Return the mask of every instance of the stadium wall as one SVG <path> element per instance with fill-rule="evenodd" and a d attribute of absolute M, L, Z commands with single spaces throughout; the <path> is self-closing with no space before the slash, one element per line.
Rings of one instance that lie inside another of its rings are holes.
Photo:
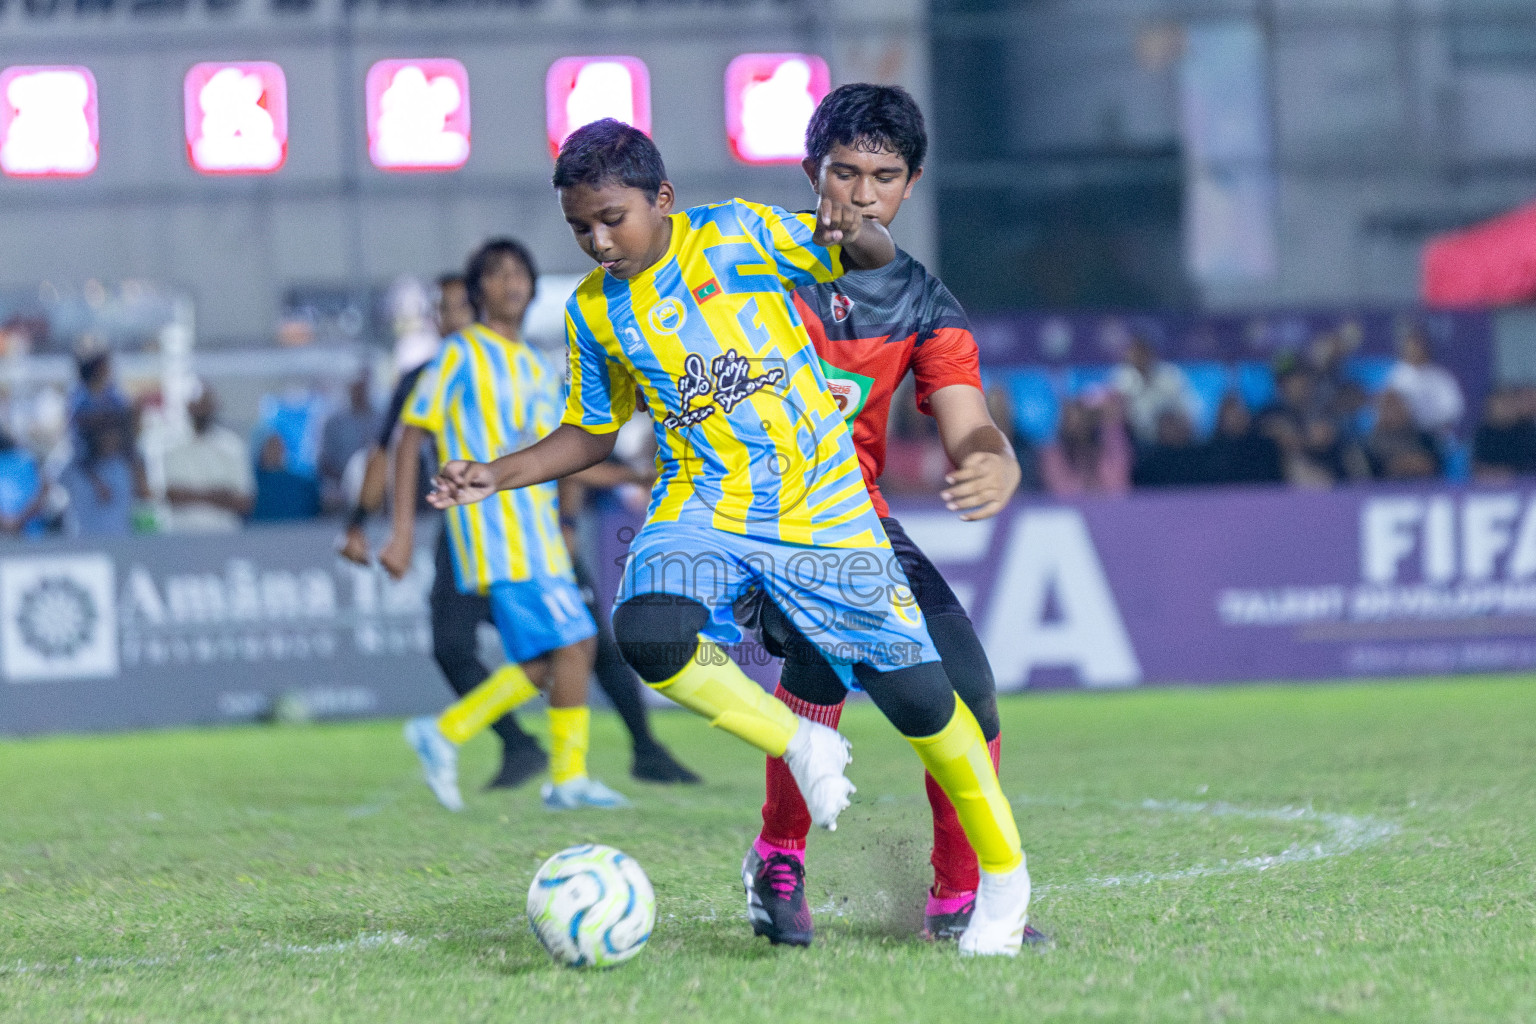
<path fill-rule="evenodd" d="M 667 0 L 512 0 L 500 3 L 398 3 L 345 0 L 18 0 L 0 4 L 0 65 L 79 65 L 92 70 L 99 98 L 100 162 L 88 177 L 65 180 L 0 179 L 0 287 L 142 278 L 184 289 L 196 302 L 199 345 L 270 341 L 286 294 L 296 289 L 361 294 L 406 273 L 425 278 L 461 266 L 468 251 L 490 234 L 513 234 L 528 242 L 546 272 L 590 270 L 569 236 L 549 187 L 551 163 L 545 125 L 545 75 L 563 56 L 621 54 L 641 58 L 649 68 L 654 134 L 686 205 L 739 195 L 805 209 L 812 196 L 797 165 L 747 166 L 731 156 L 724 120 L 724 72 L 732 58 L 744 52 L 810 52 L 826 58 L 834 83 L 863 80 L 899 82 L 927 101 L 928 62 L 922 0 Z M 388 173 L 371 165 L 365 130 L 365 76 L 374 61 L 402 58 L 454 57 L 468 71 L 472 118 L 469 162 L 452 173 Z M 208 176 L 189 166 L 184 126 L 183 77 L 198 61 L 275 61 L 286 75 L 289 132 L 286 164 L 271 175 Z M 926 262 L 934 256 L 932 203 L 921 188 L 897 226 L 900 243 Z"/>
<path fill-rule="evenodd" d="M 1529 202 L 1536 189 L 1536 33 L 1531 4 L 1465 0 L 1017 0 L 931 0 L 935 122 L 943 153 L 929 184 L 939 191 L 944 275 L 959 298 L 974 312 L 1022 308 L 1249 307 L 1412 301 L 1418 294 L 1422 245 L 1440 231 L 1470 225 Z"/>

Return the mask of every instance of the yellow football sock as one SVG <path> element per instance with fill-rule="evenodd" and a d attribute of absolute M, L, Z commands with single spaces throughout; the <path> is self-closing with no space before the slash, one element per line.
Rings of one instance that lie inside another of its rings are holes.
<path fill-rule="evenodd" d="M 1023 858 L 1018 830 L 1009 804 L 1001 791 L 985 740 L 976 719 L 964 703 L 956 699 L 954 716 L 946 726 L 934 735 L 908 739 L 927 769 L 955 806 L 959 819 L 983 869 L 995 873 L 1008 872 L 1019 866 Z"/>
<path fill-rule="evenodd" d="M 799 725 L 798 717 L 787 707 L 744 674 L 715 643 L 700 636 L 698 648 L 682 670 L 669 679 L 648 685 L 673 701 L 709 720 L 710 724 L 742 739 L 773 757 L 782 757 Z"/>
<path fill-rule="evenodd" d="M 552 783 L 559 785 L 587 774 L 586 755 L 589 748 L 590 712 L 587 706 L 567 708 L 549 708 L 549 718 L 551 741 L 550 770 Z"/>
<path fill-rule="evenodd" d="M 444 711 L 438 719 L 439 728 L 445 737 L 456 744 L 463 744 L 506 713 L 536 696 L 538 691 L 519 664 L 507 663 L 493 673 L 483 682 Z"/>

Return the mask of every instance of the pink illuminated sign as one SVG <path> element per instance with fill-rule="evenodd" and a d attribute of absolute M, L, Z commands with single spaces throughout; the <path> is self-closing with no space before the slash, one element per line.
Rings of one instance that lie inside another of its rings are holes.
<path fill-rule="evenodd" d="M 556 155 L 566 138 L 579 127 L 597 120 L 611 117 L 651 134 L 650 84 L 648 70 L 643 61 L 629 56 L 562 57 L 550 67 L 546 81 L 546 118 L 548 139 L 552 155 Z"/>
<path fill-rule="evenodd" d="M 204 174 L 262 174 L 277 171 L 285 162 L 288 135 L 285 75 L 279 66 L 269 62 L 211 63 L 194 64 L 184 78 L 184 113 L 188 159 L 193 168 Z"/>
<path fill-rule="evenodd" d="M 804 132 L 813 111 L 830 89 L 830 76 L 826 62 L 816 55 L 799 53 L 752 53 L 739 55 L 729 63 L 725 79 L 727 132 L 733 155 L 743 162 L 754 164 L 795 163 L 805 157 Z"/>
<path fill-rule="evenodd" d="M 99 138 L 96 83 L 90 71 L 83 67 L 49 66 L 12 66 L 0 73 L 0 169 L 7 175 L 19 177 L 79 177 L 91 174 L 97 166 Z"/>
<path fill-rule="evenodd" d="M 425 59 L 386 60 L 375 63 L 368 72 L 365 85 L 370 158 L 376 167 L 392 171 L 450 171 L 464 166 L 470 153 L 470 109 L 468 76 L 464 66 L 454 59 Z"/>

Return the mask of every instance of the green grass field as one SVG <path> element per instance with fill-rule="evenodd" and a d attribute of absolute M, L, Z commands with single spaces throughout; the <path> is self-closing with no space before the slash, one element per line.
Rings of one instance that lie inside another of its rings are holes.
<path fill-rule="evenodd" d="M 432 803 L 394 722 L 54 739 L 0 743 L 0 1020 L 9 1021 L 774 1021 L 1529 1021 L 1536 1018 L 1536 690 L 1531 680 L 1480 679 L 1362 686 L 1039 695 L 1004 700 L 1004 789 L 1014 800 L 1038 893 L 1032 920 L 1055 940 L 1014 960 L 967 961 L 915 937 L 927 873 L 927 810 L 915 757 L 867 704 L 845 716 L 860 793 L 835 834 L 812 836 L 808 883 L 820 932 L 810 950 L 772 949 L 746 926 L 736 870 L 757 823 L 761 761 L 743 745 L 678 712 L 658 715 L 658 728 L 709 784 L 671 790 L 631 784 L 617 719 L 597 717 L 593 771 L 636 797 L 635 810 L 554 815 L 539 807 L 535 785 L 510 795 L 472 794 L 467 812 L 452 816 Z M 532 871 L 553 851 L 584 839 L 612 843 L 637 857 L 656 883 L 660 919 L 649 948 L 630 964 L 602 974 L 556 968 L 531 936 L 521 910 Z M 495 740 L 482 737 L 465 750 L 466 783 L 490 774 Z"/>

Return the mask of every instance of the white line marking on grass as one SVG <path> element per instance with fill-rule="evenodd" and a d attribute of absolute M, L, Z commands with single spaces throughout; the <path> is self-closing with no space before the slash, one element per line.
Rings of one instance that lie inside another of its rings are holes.
<path fill-rule="evenodd" d="M 106 970 L 161 967 L 184 962 L 212 962 L 267 955 L 290 956 L 332 956 L 355 952 L 366 952 L 388 947 L 397 948 L 421 948 L 425 941 L 398 931 L 379 933 L 363 933 L 353 939 L 313 945 L 266 943 L 252 950 L 205 954 L 201 956 L 101 957 L 86 958 L 77 956 L 71 961 L 54 964 L 27 963 L 0 964 L 0 977 L 63 972 L 73 970 Z"/>
<path fill-rule="evenodd" d="M 1278 853 L 1192 866 L 1170 872 L 1148 872 L 1119 876 L 1093 876 L 1075 881 L 1033 885 L 1034 896 L 1140 885 L 1249 872 L 1262 872 L 1277 867 L 1344 856 L 1387 839 L 1401 830 L 1397 823 L 1371 816 L 1357 816 L 1295 807 L 1249 808 L 1223 802 L 1166 801 L 1149 799 L 1138 802 L 1016 795 L 1010 798 L 1014 804 L 1070 809 L 1094 806 L 1131 813 L 1166 813 L 1239 818 L 1249 820 L 1318 823 L 1330 831 L 1321 841 L 1311 844 L 1295 843 Z M 872 904 L 889 907 L 892 897 L 882 889 L 865 898 L 834 897 L 813 910 L 813 914 L 840 918 L 879 912 Z M 720 920 L 713 908 L 708 915 L 696 915 L 685 919 L 698 923 Z"/>
<path fill-rule="evenodd" d="M 1313 844 L 1294 843 L 1281 852 L 1210 864 L 1199 864 L 1169 872 L 1145 872 L 1122 876 L 1094 876 L 1075 882 L 1039 885 L 1033 889 L 1037 893 L 1079 891 L 1089 889 L 1141 885 L 1254 871 L 1261 872 L 1276 867 L 1344 856 L 1384 840 L 1401 831 L 1396 823 L 1372 816 L 1357 816 L 1296 807 L 1248 808 L 1222 802 L 1162 801 L 1149 799 L 1138 803 L 1108 802 L 1109 806 L 1120 810 L 1203 815 L 1283 822 L 1314 822 L 1328 827 L 1330 835 Z M 1014 797 L 1016 802 L 1035 805 L 1082 806 L 1086 801 L 1024 797 Z"/>
<path fill-rule="evenodd" d="M 1034 885 L 1036 895 L 1141 885 L 1239 873 L 1344 856 L 1387 839 L 1401 830 L 1396 823 L 1369 815 L 1357 816 L 1296 807 L 1248 808 L 1228 803 L 1146 800 L 1140 803 L 1026 796 L 1012 796 L 1014 804 L 1070 808 L 1097 805 L 1127 812 L 1202 815 L 1269 821 L 1318 823 L 1329 829 L 1329 835 L 1313 844 L 1294 843 L 1281 852 L 1210 864 L 1199 864 L 1169 872 L 1146 872 L 1120 876 L 1091 876 L 1080 881 Z M 112 957 L 78 958 L 59 964 L 24 963 L 0 964 L 0 977 L 82 970 L 106 970 L 161 967 L 184 962 L 209 962 L 267 955 L 292 956 L 332 956 L 390 948 L 418 949 L 430 941 L 397 932 L 363 932 L 353 939 L 311 945 L 266 943 L 256 949 L 192 956 Z M 833 900 L 813 912 L 842 918 L 867 908 Z M 723 919 L 713 906 L 708 913 L 682 918 L 694 922 L 713 922 Z M 870 897 L 887 905 L 891 898 L 883 889 Z"/>

